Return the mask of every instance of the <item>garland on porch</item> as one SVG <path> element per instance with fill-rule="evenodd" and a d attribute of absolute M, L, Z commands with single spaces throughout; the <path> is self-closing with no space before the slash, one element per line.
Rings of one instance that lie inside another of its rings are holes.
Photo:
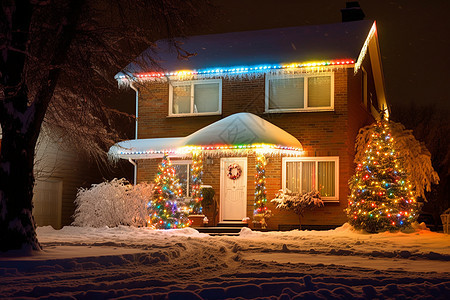
<path fill-rule="evenodd" d="M 164 154 L 162 161 L 159 165 L 157 174 L 154 180 L 153 195 L 153 199 L 147 204 L 149 212 L 149 225 L 158 229 L 164 229 L 181 228 L 189 226 L 189 222 L 186 210 L 179 201 L 182 191 L 180 187 L 179 180 L 176 175 L 175 170 L 167 154 Z"/>
<path fill-rule="evenodd" d="M 201 187 L 202 183 L 203 165 L 203 156 L 202 152 L 198 151 L 194 151 L 192 154 L 191 177 L 191 192 L 192 200 L 190 204 L 191 214 L 202 214 L 202 205 L 201 205 L 203 198 Z"/>
<path fill-rule="evenodd" d="M 265 170 L 267 163 L 266 157 L 262 154 L 257 154 L 256 159 L 256 170 L 257 172 L 255 176 L 255 191 L 254 214 L 254 223 L 260 223 L 262 228 L 266 228 L 267 225 L 266 220 L 272 216 L 271 210 L 268 209 L 266 203 L 267 203 L 267 199 L 265 183 L 266 176 L 265 175 Z"/>

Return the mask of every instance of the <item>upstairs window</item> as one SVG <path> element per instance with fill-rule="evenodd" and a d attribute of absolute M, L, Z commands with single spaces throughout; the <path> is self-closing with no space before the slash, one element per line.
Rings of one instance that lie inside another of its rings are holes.
<path fill-rule="evenodd" d="M 334 110 L 334 77 L 333 73 L 316 73 L 318 74 L 270 75 L 266 75 L 266 99 L 265 104 L 266 112 L 290 112 L 307 111 L 330 110 Z"/>
<path fill-rule="evenodd" d="M 216 80 L 179 81 L 173 82 L 169 85 L 169 116 L 181 116 L 208 115 L 221 114 L 222 83 L 220 79 Z"/>
<path fill-rule="evenodd" d="M 339 157 L 285 157 L 283 160 L 282 174 L 283 177 L 282 182 L 284 190 L 288 189 L 292 192 L 299 193 L 304 193 L 316 190 L 320 192 L 323 200 L 332 201 L 338 201 L 338 179 Z"/>

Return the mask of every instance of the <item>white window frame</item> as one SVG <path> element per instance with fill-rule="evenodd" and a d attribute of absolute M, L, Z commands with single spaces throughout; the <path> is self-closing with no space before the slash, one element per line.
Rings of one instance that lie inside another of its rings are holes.
<path fill-rule="evenodd" d="M 334 111 L 334 72 L 325 72 L 323 73 L 316 73 L 294 74 L 280 74 L 274 75 L 266 74 L 265 79 L 265 113 L 275 113 L 298 112 L 305 112 L 328 111 Z M 269 81 L 273 79 L 287 79 L 290 78 L 304 78 L 304 108 L 280 109 L 269 109 L 269 90 L 270 86 Z M 331 77 L 330 100 L 330 106 L 322 107 L 308 107 L 308 77 L 321 77 L 323 76 Z"/>
<path fill-rule="evenodd" d="M 288 162 L 315 162 L 315 170 L 316 174 L 315 178 L 316 178 L 315 186 L 318 187 L 318 162 L 327 162 L 331 161 L 335 162 L 335 197 L 322 197 L 322 200 L 326 202 L 339 202 L 339 156 L 327 156 L 325 157 L 282 157 L 282 187 L 283 191 L 286 191 L 286 169 L 287 171 L 286 164 Z"/>
<path fill-rule="evenodd" d="M 169 108 L 168 117 L 180 117 L 193 116 L 216 115 L 222 115 L 222 79 L 210 79 L 208 80 L 200 80 L 178 81 L 173 81 L 169 83 Z M 194 85 L 201 84 L 210 84 L 213 83 L 219 83 L 219 98 L 218 111 L 214 112 L 210 112 L 196 113 L 194 111 Z M 190 113 L 186 113 L 178 114 L 173 113 L 173 86 L 186 86 L 190 84 L 191 90 L 191 100 Z"/>
<path fill-rule="evenodd" d="M 192 164 L 192 160 L 173 160 L 171 161 L 172 165 L 185 165 L 188 171 L 187 174 L 187 182 L 186 180 L 187 188 L 187 195 L 184 196 L 188 198 L 191 196 L 189 187 L 190 187 L 191 176 L 191 172 L 190 167 Z"/>

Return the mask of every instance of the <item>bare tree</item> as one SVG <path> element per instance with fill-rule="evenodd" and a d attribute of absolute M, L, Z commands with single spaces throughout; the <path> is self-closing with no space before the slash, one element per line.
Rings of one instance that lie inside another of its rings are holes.
<path fill-rule="evenodd" d="M 41 248 L 35 233 L 35 225 L 32 215 L 32 201 L 34 181 L 33 170 L 36 143 L 44 123 L 52 133 L 57 132 L 71 139 L 71 143 L 87 151 L 93 156 L 104 160 L 104 152 L 118 136 L 118 131 L 114 129 L 114 118 L 121 115 L 117 112 L 107 108 L 103 102 L 110 89 L 116 87 L 111 75 L 121 69 L 148 46 L 154 46 L 154 40 L 164 37 L 183 36 L 185 28 L 198 20 L 199 8 L 205 7 L 202 0 L 113 1 L 57 0 L 6 0 L 1 3 L 0 18 L 0 118 L 3 136 L 0 157 L 0 250 L 21 249 L 37 250 Z M 144 62 L 158 66 L 156 62 L 149 53 Z M 173 48 L 180 50 L 176 41 L 172 40 Z"/>

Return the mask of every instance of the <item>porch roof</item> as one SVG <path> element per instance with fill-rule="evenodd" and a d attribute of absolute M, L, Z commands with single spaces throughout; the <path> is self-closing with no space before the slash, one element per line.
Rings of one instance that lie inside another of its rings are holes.
<path fill-rule="evenodd" d="M 205 127 L 185 137 L 173 138 L 163 138 L 141 139 L 123 141 L 116 144 L 110 148 L 109 153 L 110 157 L 114 158 L 133 159 L 141 159 L 162 157 L 165 152 L 170 156 L 188 156 L 194 151 L 201 151 L 208 155 L 216 154 L 222 152 L 229 154 L 252 151 L 256 151 L 269 154 L 279 154 L 298 155 L 302 154 L 302 145 L 296 138 L 287 132 L 271 123 L 251 113 L 237 113 L 220 120 Z"/>

